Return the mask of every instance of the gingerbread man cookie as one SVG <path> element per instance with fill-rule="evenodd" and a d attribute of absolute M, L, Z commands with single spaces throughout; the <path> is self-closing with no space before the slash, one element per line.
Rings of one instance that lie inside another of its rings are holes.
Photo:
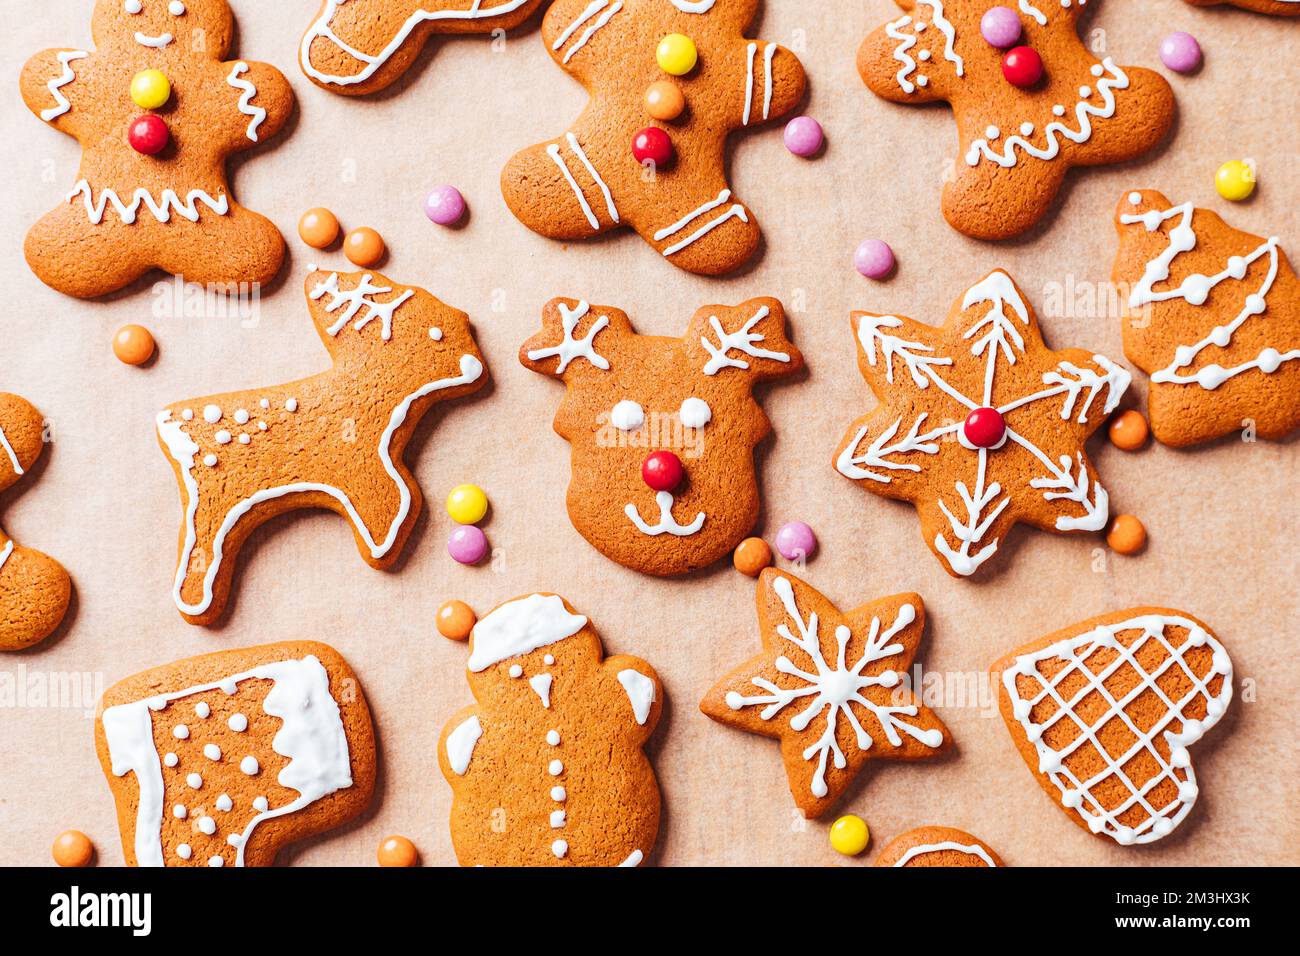
<path fill-rule="evenodd" d="M 1102 615 L 1058 631 L 1011 653 L 993 666 L 1001 714 L 1021 754 L 1045 791 L 1084 829 L 1124 846 L 1154 842 L 1171 833 L 1190 812 L 1199 792 L 1189 750 L 1224 714 L 1233 694 L 1231 662 L 1223 646 L 1205 624 L 1180 611 L 1146 607 Z"/>
<path fill-rule="evenodd" d="M 280 271 L 285 245 L 273 222 L 234 203 L 226 175 L 227 156 L 266 142 L 284 126 L 293 106 L 292 89 L 273 66 L 244 60 L 225 61 L 235 25 L 226 0 L 97 0 L 92 21 L 96 50 L 49 50 L 36 55 L 24 67 L 20 84 L 26 105 L 43 121 L 78 139 L 83 148 L 79 179 L 63 204 L 38 222 L 28 233 L 24 253 L 40 280 L 66 294 L 87 299 L 119 290 L 155 267 L 201 284 L 267 283 Z"/>
<path fill-rule="evenodd" d="M 176 473 L 185 510 L 173 594 L 178 610 L 192 624 L 209 625 L 221 615 L 228 598 L 239 550 L 254 529 L 277 515 L 296 509 L 325 508 L 350 520 L 361 557 L 374 568 L 387 568 L 397 560 L 422 506 L 420 490 L 401 456 L 422 417 L 437 403 L 470 394 L 485 384 L 485 369 L 465 314 L 448 307 L 420 288 L 400 286 L 378 273 L 343 274 L 321 270 L 308 276 L 306 290 L 313 322 L 334 363 L 330 371 L 283 385 L 194 399 L 174 405 L 157 416 L 157 436 Z"/>
<path fill-rule="evenodd" d="M 369 709 L 355 674 L 337 651 L 321 643 L 288 642 L 195 657 L 140 673 L 107 689 L 95 728 L 96 751 L 115 800 L 125 860 L 128 866 L 270 866 L 282 846 L 340 826 L 361 814 L 370 805 L 376 774 L 375 744 Z"/>
<path fill-rule="evenodd" d="M 1053 352 L 1043 341 L 1036 317 L 1010 276 L 995 270 L 967 291 L 953 306 L 947 324 L 937 329 L 900 316 L 853 313 L 852 322 L 859 348 L 859 367 L 881 404 L 875 411 L 853 423 L 836 455 L 835 469 L 874 494 L 915 504 L 924 537 L 949 574 L 968 577 L 996 553 L 1003 538 L 1018 521 L 1061 533 L 1103 530 L 1109 518 L 1109 498 L 1084 450 L 1086 439 L 1104 423 L 1131 383 L 1131 373 L 1104 356 L 1076 349 Z"/>
<path fill-rule="evenodd" d="M 40 552 L 19 545 L 0 529 L 0 651 L 21 650 L 41 642 L 55 630 L 65 615 L 71 595 L 71 583 L 66 570 L 55 560 Z M 37 462 L 45 448 L 44 420 L 38 411 L 24 399 L 12 394 L 0 394 L 0 493 L 18 483 Z"/>
<path fill-rule="evenodd" d="M 803 366 L 802 356 L 787 339 L 781 303 L 763 297 L 732 307 L 710 306 L 697 311 L 682 339 L 636 334 L 625 312 L 572 299 L 553 299 L 544 310 L 542 331 L 524 344 L 519 357 L 526 368 L 564 380 L 567 392 L 554 421 L 555 431 L 572 445 L 572 476 L 566 498 L 573 526 L 597 549 L 622 565 L 656 576 L 680 575 L 705 566 L 731 552 L 754 526 L 760 512 L 753 449 L 771 430 L 770 422 L 751 395 L 755 382 L 796 374 Z"/>
<path fill-rule="evenodd" d="M 840 612 L 827 598 L 793 575 L 770 568 L 761 573 L 757 589 L 757 607 L 764 651 L 723 678 L 704 698 L 700 709 L 712 719 L 750 732 L 779 739 L 792 795 L 805 817 L 816 818 L 827 812 L 871 758 L 918 760 L 934 756 L 948 748 L 952 741 L 943 723 L 902 684 L 924 631 L 925 611 L 919 595 L 904 594 L 877 600 L 847 613 Z"/>
<path fill-rule="evenodd" d="M 1158 440 L 1172 446 L 1189 446 L 1249 428 L 1264 439 L 1279 440 L 1300 426 L 1300 284 L 1276 237 L 1264 238 L 1231 228 L 1216 213 L 1185 203 L 1175 206 L 1156 191 L 1132 191 L 1121 200 L 1115 216 L 1121 243 L 1112 276 L 1118 287 L 1129 291 L 1132 312 L 1123 327 L 1126 356 L 1151 377 L 1149 396 L 1151 430 Z"/>
<path fill-rule="evenodd" d="M 302 41 L 298 60 L 305 75 L 321 88 L 348 95 L 362 95 L 379 91 L 399 79 L 414 62 L 426 43 L 436 34 L 490 34 L 517 27 L 539 7 L 544 0 L 326 0 Z"/>
<path fill-rule="evenodd" d="M 642 749 L 658 723 L 663 703 L 663 690 L 655 671 L 641 659 L 624 656 L 604 658 L 601 640 L 588 620 L 555 594 L 533 594 L 504 603 L 477 623 L 470 638 L 468 679 L 477 703 L 457 713 L 444 728 L 438 747 L 439 764 L 454 793 L 450 828 L 457 857 L 462 866 L 639 866 L 654 846 L 659 823 L 660 796 L 654 772 Z"/>
<path fill-rule="evenodd" d="M 941 197 L 944 216 L 953 227 L 974 238 L 1001 239 L 1025 232 L 1046 214 L 1071 167 L 1109 164 L 1133 159 L 1160 143 L 1171 124 L 1174 110 L 1173 93 L 1164 77 L 1145 69 L 1117 66 L 1109 56 L 1098 61 L 1080 40 L 1075 26 L 1085 3 L 1019 0 L 1019 35 L 1005 40 L 1015 29 L 1012 10 L 1012 29 L 1000 35 L 982 33 L 982 20 L 992 7 L 1008 7 L 990 0 L 896 0 L 908 13 L 873 32 L 860 47 L 857 66 L 864 81 L 876 95 L 900 103 L 950 102 L 955 115 L 961 152 Z M 1016 47 L 1005 53 L 995 42 Z"/>
<path fill-rule="evenodd" d="M 806 76 L 795 54 L 775 44 L 745 39 L 743 32 L 757 11 L 754 0 L 594 0 L 557 0 L 545 17 L 542 34 L 554 60 L 585 86 L 593 99 L 568 133 L 517 154 L 502 172 L 502 192 L 511 210 L 530 229 L 556 240 L 586 238 L 625 226 L 633 228 L 672 264 L 694 273 L 716 275 L 735 269 L 748 260 L 758 245 L 760 230 L 749 207 L 735 199 L 725 177 L 724 144 L 730 132 L 786 115 L 803 97 Z"/>
<path fill-rule="evenodd" d="M 996 868 L 1006 866 L 995 852 L 984 842 L 966 832 L 949 827 L 927 826 L 909 831 L 898 837 L 882 850 L 873 866 L 914 868 L 947 867 L 963 868 L 974 867 Z"/>
<path fill-rule="evenodd" d="M 1247 10 L 1280 16 L 1300 16 L 1300 0 L 1187 0 L 1188 3 L 1199 6 L 1210 6 L 1230 4 Z"/>

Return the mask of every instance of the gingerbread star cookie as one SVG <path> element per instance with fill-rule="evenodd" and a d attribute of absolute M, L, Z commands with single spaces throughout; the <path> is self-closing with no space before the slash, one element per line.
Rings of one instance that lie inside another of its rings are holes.
<path fill-rule="evenodd" d="M 543 0 L 326 0 L 304 36 L 300 46 L 299 61 L 304 74 L 321 88 L 347 95 L 361 95 L 377 92 L 395 82 L 410 68 L 427 42 L 435 35 L 491 34 L 519 26 L 542 4 Z"/>
<path fill-rule="evenodd" d="M 1024 233 L 1048 212 L 1070 168 L 1130 161 L 1161 142 L 1172 122 L 1175 101 L 1168 82 L 1155 71 L 1117 65 L 1108 55 L 1099 61 L 1080 40 L 1076 25 L 1085 4 L 1042 0 L 1021 0 L 1015 10 L 994 0 L 896 0 L 908 12 L 873 32 L 860 47 L 857 66 L 865 83 L 876 95 L 900 103 L 950 102 L 957 124 L 960 153 L 942 194 L 943 215 L 954 228 L 974 238 L 1001 239 Z M 985 34 L 981 21 L 992 7 L 1003 7 L 1012 28 Z"/>
<path fill-rule="evenodd" d="M 1186 0 L 1186 2 L 1199 6 L 1212 6 L 1229 4 L 1252 11 L 1280 16 L 1300 16 L 1300 0 Z"/>
<path fill-rule="evenodd" d="M 903 594 L 878 600 L 843 614 L 827 598 L 795 576 L 769 567 L 759 577 L 756 603 L 764 650 L 726 676 L 705 696 L 700 709 L 712 719 L 750 732 L 779 739 L 792 795 L 805 817 L 816 818 L 828 811 L 871 758 L 922 760 L 944 751 L 952 741 L 944 724 L 902 684 L 919 645 L 924 627 L 924 607 L 918 594 Z"/>
<path fill-rule="evenodd" d="M 970 576 L 996 553 L 1003 539 L 1017 521 L 1062 533 L 1103 530 L 1109 517 L 1109 498 L 1085 452 L 1085 442 L 1114 410 L 1131 382 L 1131 373 L 1104 356 L 1076 349 L 1053 351 L 1043 341 L 1036 317 L 1010 276 L 996 270 L 969 289 L 954 305 L 946 324 L 938 329 L 900 316 L 853 313 L 852 323 L 859 350 L 859 367 L 881 404 L 875 411 L 852 424 L 834 459 L 836 470 L 875 495 L 912 502 L 920 515 L 922 534 L 947 571 L 955 576 Z"/>
<path fill-rule="evenodd" d="M 776 44 L 745 38 L 743 31 L 756 14 L 757 0 L 557 0 L 545 17 L 542 34 L 554 60 L 587 88 L 592 100 L 574 125 L 564 135 L 516 154 L 501 174 L 503 196 L 513 213 L 531 229 L 552 239 L 582 239 L 623 227 L 633 228 L 669 262 L 692 273 L 715 275 L 736 269 L 756 250 L 761 232 L 751 210 L 734 196 L 725 177 L 725 142 L 731 132 L 784 116 L 802 99 L 806 80 L 797 56 Z"/>
<path fill-rule="evenodd" d="M 39 279 L 65 294 L 87 298 L 119 290 L 155 267 L 200 284 L 268 283 L 279 272 L 285 242 L 273 222 L 236 204 L 225 173 L 229 155 L 263 144 L 283 127 L 293 107 L 293 93 L 283 75 L 271 65 L 243 60 L 226 61 L 235 25 L 226 0 L 97 0 L 91 22 L 96 50 L 50 49 L 34 56 L 23 69 L 20 86 L 27 106 L 43 121 L 79 140 L 83 150 L 79 179 L 62 204 L 29 231 L 24 253 Z"/>
<path fill-rule="evenodd" d="M 1221 719 L 1232 698 L 1232 664 L 1223 646 L 1206 625 L 1181 611 L 1146 607 L 1102 615 L 1065 628 L 1017 650 L 993 665 L 1001 714 L 1021 754 L 1043 788 L 1081 828 L 1125 846 L 1155 842 L 1171 833 L 1191 811 L 1199 792 L 1189 748 Z"/>
<path fill-rule="evenodd" d="M 66 613 L 71 595 L 71 583 L 67 572 L 57 561 L 38 551 L 18 545 L 0 527 L 0 651 L 22 650 L 41 642 L 57 628 Z M 0 493 L 21 481 L 40 458 L 45 448 L 44 419 L 31 404 L 16 395 L 0 393 Z"/>
<path fill-rule="evenodd" d="M 313 322 L 334 363 L 329 371 L 283 385 L 191 399 L 171 406 L 156 417 L 158 439 L 176 474 L 184 510 L 173 596 L 180 613 L 192 624 L 208 625 L 220 616 L 228 599 L 239 551 L 254 529 L 277 515 L 296 509 L 326 508 L 350 520 L 361 558 L 379 570 L 395 563 L 423 505 L 420 490 L 403 459 L 403 451 L 423 416 L 437 403 L 470 394 L 485 385 L 485 368 L 465 315 L 445 305 L 420 288 L 401 286 L 377 273 L 343 274 L 321 270 L 308 276 L 305 289 Z"/>
<path fill-rule="evenodd" d="M 1117 287 L 1128 292 L 1131 313 L 1122 326 L 1127 357 L 1152 377 L 1149 394 L 1151 431 L 1159 441 L 1172 446 L 1188 446 L 1248 429 L 1264 439 L 1279 440 L 1300 426 L 1300 283 L 1276 237 L 1264 238 L 1229 227 L 1216 213 L 1184 203 L 1176 206 L 1156 191 L 1132 191 L 1121 200 L 1115 216 L 1121 244 L 1112 274 Z"/>
<path fill-rule="evenodd" d="M 1006 866 L 994 850 L 984 842 L 966 832 L 949 827 L 927 826 L 912 830 L 899 836 L 883 849 L 874 863 L 875 867 L 925 868 L 934 867 L 975 868 L 981 867 L 993 868 Z"/>

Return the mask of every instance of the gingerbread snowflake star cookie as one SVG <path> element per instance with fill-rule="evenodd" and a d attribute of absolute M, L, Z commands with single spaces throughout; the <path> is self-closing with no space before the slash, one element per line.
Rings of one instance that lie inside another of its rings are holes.
<path fill-rule="evenodd" d="M 940 718 L 921 704 L 902 683 L 916 653 L 924 628 L 924 608 L 919 595 L 905 594 L 881 599 L 843 614 L 826 597 L 793 575 L 769 568 L 758 579 L 757 606 L 764 650 L 718 682 L 701 703 L 701 710 L 712 719 L 754 733 L 779 739 L 794 802 L 808 819 L 827 812 L 871 758 L 918 760 L 939 754 L 952 742 Z"/>
<path fill-rule="evenodd" d="M 956 118 L 960 151 L 953 175 L 943 188 L 943 215 L 954 228 L 977 239 L 1004 239 L 1024 232 L 1046 215 L 1070 167 L 1108 164 L 1134 159 L 1159 143 L 1171 125 L 1174 107 L 1173 93 L 1164 78 L 1150 70 L 1118 66 L 1108 55 L 1098 61 L 1079 39 L 1076 26 L 1085 4 L 1043 0 L 997 3 L 992 0 L 896 0 L 908 13 L 875 30 L 860 47 L 857 66 L 866 85 L 878 96 L 905 104 L 949 101 Z"/>
<path fill-rule="evenodd" d="M 875 411 L 852 424 L 835 457 L 835 468 L 875 495 L 914 502 L 920 517 L 923 537 L 953 576 L 970 576 L 992 557 L 1017 521 L 1056 532 L 1101 531 L 1109 518 L 1109 499 L 1083 449 L 1087 439 L 1116 407 L 1132 380 L 1129 372 L 1104 356 L 1076 349 L 1053 352 L 1043 341 L 1036 317 L 1008 274 L 996 270 L 970 288 L 954 306 L 946 324 L 938 329 L 899 316 L 853 313 L 852 322 L 859 349 L 859 368 L 881 403 Z"/>

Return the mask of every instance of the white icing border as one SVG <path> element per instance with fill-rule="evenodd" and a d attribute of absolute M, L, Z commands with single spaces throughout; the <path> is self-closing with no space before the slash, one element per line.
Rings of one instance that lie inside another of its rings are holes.
<path fill-rule="evenodd" d="M 920 845 L 909 849 L 893 866 L 896 868 L 905 866 L 916 857 L 924 854 L 949 850 L 959 851 L 967 855 L 977 856 L 989 866 L 996 869 L 997 865 L 988 853 L 978 844 L 965 845 L 954 841 L 945 841 L 940 843 Z"/>

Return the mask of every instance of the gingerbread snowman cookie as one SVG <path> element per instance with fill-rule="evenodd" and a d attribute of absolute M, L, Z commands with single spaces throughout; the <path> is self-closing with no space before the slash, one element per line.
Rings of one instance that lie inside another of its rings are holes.
<path fill-rule="evenodd" d="M 948 101 L 957 123 L 960 152 L 942 193 L 942 214 L 955 229 L 978 239 L 1003 239 L 1023 233 L 1046 215 L 1071 167 L 1109 164 L 1135 159 L 1161 142 L 1172 122 L 1175 101 L 1167 80 L 1151 70 L 1118 66 L 1109 55 L 1098 60 L 1080 40 L 1076 26 L 1086 4 L 1042 0 L 996 3 L 991 0 L 896 0 L 907 13 L 874 31 L 859 48 L 858 69 L 866 85 L 881 98 L 907 104 Z"/>
<path fill-rule="evenodd" d="M 557 240 L 586 238 L 626 226 L 634 229 L 669 262 L 692 273 L 715 275 L 737 269 L 755 253 L 761 233 L 751 210 L 734 196 L 725 177 L 724 147 L 731 132 L 779 118 L 792 110 L 804 94 L 806 79 L 796 55 L 776 44 L 745 38 L 743 31 L 756 14 L 756 0 L 557 0 L 545 17 L 542 35 L 554 61 L 586 87 L 592 100 L 574 125 L 563 135 L 517 154 L 500 177 L 504 196 L 512 212 L 533 231 Z"/>
<path fill-rule="evenodd" d="M 229 155 L 264 144 L 285 125 L 293 105 L 293 93 L 282 73 L 265 63 L 225 59 L 232 42 L 235 23 L 225 0 L 97 0 L 91 24 L 96 50 L 56 49 L 36 54 L 23 69 L 20 86 L 25 103 L 40 119 L 82 143 L 80 176 L 63 203 L 29 231 L 24 248 L 30 267 L 43 282 L 68 295 L 89 298 L 117 291 L 156 267 L 200 284 L 268 283 L 278 273 L 284 256 L 284 242 L 273 222 L 236 204 L 224 168 Z"/>
<path fill-rule="evenodd" d="M 618 563 L 647 574 L 674 577 L 708 565 L 732 551 L 753 527 L 759 516 L 759 494 L 752 450 L 772 428 L 752 395 L 754 383 L 795 374 L 803 367 L 803 357 L 787 339 L 782 305 L 774 299 L 754 299 L 734 307 L 711 306 L 698 310 L 681 338 L 637 334 L 625 312 L 572 299 L 555 299 L 544 308 L 543 329 L 523 346 L 519 358 L 528 369 L 564 380 L 567 392 L 553 423 L 556 432 L 572 444 L 572 470 L 566 503 L 575 528 L 597 549 Z"/>
<path fill-rule="evenodd" d="M 1230 4 L 1237 7 L 1261 13 L 1283 16 L 1300 16 L 1300 0 L 1186 0 L 1186 2 L 1199 6 L 1213 6 Z"/>
<path fill-rule="evenodd" d="M 469 641 L 468 679 L 477 703 L 457 713 L 444 728 L 438 747 L 439 767 L 454 791 L 450 830 L 457 857 L 462 866 L 640 866 L 653 847 L 659 826 L 660 796 L 654 772 L 642 749 L 657 725 L 663 705 L 663 690 L 655 671 L 641 659 L 624 656 L 604 658 L 601 640 L 589 622 L 558 595 L 537 593 L 506 602 L 476 623 Z"/>
<path fill-rule="evenodd" d="M 883 849 L 874 863 L 874 867 L 919 868 L 949 867 L 956 868 L 995 868 L 1006 866 L 994 850 L 987 844 L 968 833 L 950 827 L 926 826 L 909 831 L 899 836 Z"/>
<path fill-rule="evenodd" d="M 157 415 L 158 440 L 178 479 L 184 511 L 173 597 L 183 617 L 192 624 L 209 625 L 221 615 L 228 599 L 239 551 L 253 530 L 277 515 L 296 509 L 325 508 L 349 520 L 362 559 L 379 570 L 395 563 L 422 507 L 421 492 L 403 458 L 403 451 L 422 418 L 435 404 L 470 394 L 485 384 L 485 368 L 465 315 L 445 305 L 421 288 L 401 286 L 377 273 L 342 274 L 321 269 L 307 277 L 305 289 L 313 322 L 334 363 L 330 371 L 282 385 L 198 398 L 178 403 Z"/>

